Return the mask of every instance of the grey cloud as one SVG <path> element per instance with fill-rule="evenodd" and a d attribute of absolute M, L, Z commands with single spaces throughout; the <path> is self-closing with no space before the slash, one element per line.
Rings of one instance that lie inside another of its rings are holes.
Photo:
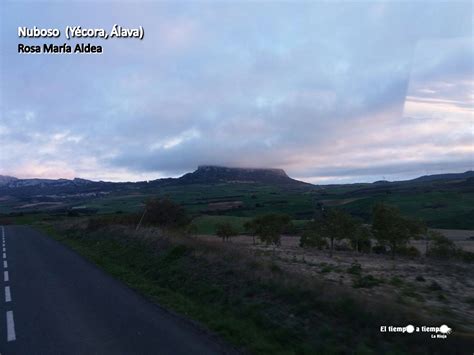
<path fill-rule="evenodd" d="M 333 175 L 332 164 L 347 165 L 349 170 L 341 169 L 338 174 L 351 172 L 353 161 L 362 166 L 356 154 L 379 160 L 374 170 L 401 171 L 412 163 L 404 155 L 407 149 L 417 152 L 429 143 L 454 151 L 470 138 L 460 134 L 466 125 L 456 125 L 451 136 L 426 131 L 402 112 L 406 95 L 459 101 L 461 105 L 469 105 L 466 86 L 443 88 L 435 84 L 446 78 L 457 84 L 472 74 L 473 51 L 461 46 L 448 46 L 441 52 L 427 50 L 429 61 L 412 63 L 421 42 L 438 38 L 471 37 L 469 4 L 384 3 L 380 4 L 278 3 L 199 4 L 170 2 L 135 5 L 94 5 L 95 12 L 87 11 L 92 4 L 33 4 L 8 4 L 12 13 L 26 16 L 9 18 L 2 25 L 2 38 L 10 49 L 19 41 L 12 33 L 19 24 L 57 26 L 74 23 L 94 27 L 109 26 L 114 22 L 144 26 L 147 32 L 144 41 L 104 41 L 105 54 L 98 56 L 20 56 L 11 51 L 3 54 L 0 136 L 6 147 L 0 157 L 2 168 L 14 174 L 36 162 L 66 167 L 77 175 L 92 178 L 120 171 L 132 178 L 146 174 L 150 177 L 182 173 L 202 164 L 210 164 L 283 167 L 302 176 L 311 176 L 315 170 L 322 176 Z M 377 154 L 391 148 L 390 160 L 398 154 L 402 160 L 399 164 L 385 164 Z M 434 157 L 416 164 L 445 164 L 445 156 L 433 150 Z M 435 88 L 437 94 L 421 96 L 420 89 Z M 423 117 L 427 127 L 438 124 L 428 115 Z M 384 134 L 383 143 L 375 138 Z"/>

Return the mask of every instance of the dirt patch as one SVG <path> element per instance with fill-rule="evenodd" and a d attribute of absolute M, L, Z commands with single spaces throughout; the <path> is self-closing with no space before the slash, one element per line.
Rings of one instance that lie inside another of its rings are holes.
<path fill-rule="evenodd" d="M 60 202 L 38 202 L 40 203 L 35 203 L 25 204 L 20 206 L 14 207 L 17 209 L 22 209 L 36 207 L 55 207 L 64 203 Z"/>
<path fill-rule="evenodd" d="M 370 297 L 395 296 L 398 302 L 413 305 L 422 313 L 428 315 L 436 314 L 446 320 L 446 324 L 461 326 L 469 332 L 474 332 L 474 275 L 471 264 L 454 261 L 439 261 L 423 258 L 413 258 L 398 257 L 393 260 L 388 256 L 373 254 L 361 254 L 350 251 L 335 251 L 334 257 L 330 258 L 327 250 L 302 249 L 299 245 L 299 237 L 282 236 L 282 243 L 280 247 L 275 248 L 261 244 L 253 245 L 253 237 L 243 236 L 233 237 L 231 243 L 238 248 L 244 248 L 264 258 L 272 259 L 281 268 L 311 277 L 323 279 L 330 283 L 336 283 L 353 288 L 361 294 Z M 222 243 L 217 237 L 209 236 L 199 236 L 209 242 Z"/>

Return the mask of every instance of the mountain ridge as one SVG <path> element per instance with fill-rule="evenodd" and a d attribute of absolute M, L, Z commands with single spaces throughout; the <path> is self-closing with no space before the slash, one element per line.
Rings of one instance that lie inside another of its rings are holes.
<path fill-rule="evenodd" d="M 282 185 L 310 185 L 308 183 L 290 178 L 283 169 L 267 168 L 251 168 L 229 167 L 213 165 L 201 165 L 193 172 L 185 174 L 177 179 L 178 183 L 184 184 L 199 183 L 240 182 L 245 183 L 264 183 Z"/>
<path fill-rule="evenodd" d="M 143 185 L 144 184 L 179 184 L 206 183 L 222 183 L 226 182 L 233 183 L 241 182 L 246 183 L 260 183 L 317 186 L 306 182 L 294 179 L 288 176 L 285 170 L 276 168 L 252 168 L 230 167 L 215 165 L 201 165 L 193 172 L 187 173 L 177 178 L 164 178 L 147 181 L 127 182 L 120 182 L 98 181 L 79 178 L 69 179 L 60 178 L 56 179 L 31 178 L 23 179 L 7 175 L 0 175 L 0 189 L 10 189 L 26 187 L 48 187 L 75 186 L 77 187 L 86 186 L 90 187 L 95 186 Z M 413 179 L 396 181 L 376 181 L 372 183 L 360 183 L 366 185 L 383 185 L 413 183 L 434 182 L 441 180 L 453 180 L 474 178 L 474 170 L 469 170 L 462 173 L 451 173 L 427 175 L 421 176 Z"/>

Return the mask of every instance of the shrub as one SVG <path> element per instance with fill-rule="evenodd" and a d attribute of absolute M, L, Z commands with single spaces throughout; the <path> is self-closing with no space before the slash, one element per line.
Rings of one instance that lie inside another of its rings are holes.
<path fill-rule="evenodd" d="M 94 231 L 105 227 L 111 225 L 131 225 L 135 226 L 139 220 L 139 216 L 135 214 L 121 214 L 119 215 L 105 216 L 95 217 L 88 220 L 87 230 Z"/>
<path fill-rule="evenodd" d="M 414 258 L 417 257 L 419 257 L 421 254 L 419 250 L 415 247 L 413 246 L 409 246 L 407 247 L 403 247 L 398 249 L 397 252 L 398 254 Z"/>
<path fill-rule="evenodd" d="M 430 236 L 431 244 L 427 254 L 429 256 L 440 258 L 447 258 L 455 256 L 456 250 L 454 242 L 438 232 L 431 232 Z"/>
<path fill-rule="evenodd" d="M 403 217 L 398 209 L 384 204 L 378 204 L 374 207 L 373 216 L 372 231 L 379 244 L 389 246 L 393 258 L 398 250 L 405 247 L 409 240 L 413 238 L 418 238 L 423 233 L 424 229 L 421 224 Z"/>
<path fill-rule="evenodd" d="M 465 300 L 465 302 L 471 305 L 472 306 L 474 306 L 474 297 L 467 297 Z"/>
<path fill-rule="evenodd" d="M 327 247 L 328 245 L 326 238 L 321 234 L 321 231 L 310 224 L 308 224 L 305 229 L 300 239 L 300 243 L 299 243 L 301 247 L 309 247 L 309 248 L 313 247 L 317 248 L 321 250 Z"/>
<path fill-rule="evenodd" d="M 307 225 L 307 230 L 312 231 L 306 236 L 318 238 L 325 237 L 329 239 L 330 243 L 330 257 L 333 253 L 335 240 L 342 240 L 347 238 L 355 233 L 357 227 L 357 223 L 351 215 L 341 210 L 332 209 L 326 212 L 325 212 L 318 218 Z"/>
<path fill-rule="evenodd" d="M 462 260 L 462 261 L 471 263 L 474 262 L 474 253 L 472 252 L 466 251 L 461 249 L 457 249 L 456 252 L 456 257 Z"/>
<path fill-rule="evenodd" d="M 260 217 L 256 217 L 252 223 L 255 233 L 260 239 L 260 240 L 268 245 L 272 244 L 276 246 L 280 244 L 281 239 L 281 235 L 288 227 L 291 222 L 290 217 L 286 215 L 274 214 L 269 214 Z"/>
<path fill-rule="evenodd" d="M 419 276 L 416 276 L 415 280 L 419 282 L 424 282 L 427 280 L 421 275 L 417 275 Z"/>
<path fill-rule="evenodd" d="M 387 252 L 387 248 L 383 245 L 376 245 L 372 247 L 372 251 L 377 254 L 386 254 Z"/>
<path fill-rule="evenodd" d="M 366 275 L 364 276 L 355 278 L 353 282 L 353 287 L 356 288 L 371 288 L 375 286 L 377 286 L 383 282 L 383 281 L 371 275 Z"/>
<path fill-rule="evenodd" d="M 390 284 L 394 286 L 401 286 L 403 284 L 403 280 L 399 277 L 397 276 L 393 276 L 390 280 Z"/>
<path fill-rule="evenodd" d="M 371 239 L 372 235 L 370 230 L 371 229 L 364 225 L 360 224 L 356 226 L 354 233 L 350 234 L 350 241 L 352 248 L 358 252 L 369 252 L 371 248 Z"/>
<path fill-rule="evenodd" d="M 349 251 L 353 249 L 346 243 L 339 243 L 334 246 L 334 250 L 341 251 Z"/>
<path fill-rule="evenodd" d="M 189 223 L 189 219 L 186 214 L 184 208 L 178 204 L 167 198 L 156 198 L 146 201 L 146 203 L 143 222 L 150 225 L 154 225 L 164 227 L 172 227 L 170 228 L 183 227 Z"/>
<path fill-rule="evenodd" d="M 442 289 L 441 285 L 439 285 L 436 281 L 432 281 L 429 285 L 428 288 L 429 290 L 434 291 L 441 291 Z"/>
<path fill-rule="evenodd" d="M 361 264 L 357 263 L 352 263 L 350 267 L 347 270 L 348 273 L 355 275 L 360 275 L 362 270 Z"/>
<path fill-rule="evenodd" d="M 218 237 L 222 238 L 223 241 L 229 240 L 232 236 L 234 236 L 238 234 L 237 230 L 230 224 L 228 223 L 221 223 L 216 225 L 216 233 Z"/>
<path fill-rule="evenodd" d="M 334 271 L 334 267 L 330 265 L 327 265 L 327 264 L 323 266 L 320 271 L 322 273 L 328 273 Z"/>

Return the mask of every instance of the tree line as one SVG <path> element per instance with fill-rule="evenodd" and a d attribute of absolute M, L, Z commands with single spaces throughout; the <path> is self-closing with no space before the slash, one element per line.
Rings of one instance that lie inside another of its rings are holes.
<path fill-rule="evenodd" d="M 472 253 L 464 252 L 456 248 L 453 242 L 440 233 L 429 229 L 421 220 L 416 220 L 403 216 L 398 208 L 382 203 L 378 203 L 373 207 L 371 224 L 366 224 L 343 210 L 334 208 L 329 209 L 321 208 L 311 221 L 307 222 L 300 230 L 300 246 L 306 248 L 328 249 L 331 257 L 338 243 L 344 241 L 344 244 L 354 251 L 361 253 L 390 253 L 393 258 L 398 254 L 412 256 L 419 256 L 419 250 L 408 244 L 412 240 L 425 240 L 425 254 L 429 256 L 444 257 L 459 256 L 472 258 Z M 184 228 L 192 234 L 193 230 L 191 220 L 183 207 L 168 198 L 157 198 L 146 201 L 144 211 L 136 221 L 137 225 L 153 225 L 168 228 Z M 283 234 L 295 234 L 295 228 L 289 215 L 273 213 L 255 217 L 244 224 L 245 234 L 252 236 L 254 245 L 258 241 L 276 247 L 281 245 L 281 238 Z M 216 227 L 216 235 L 224 241 L 229 241 L 234 236 L 240 234 L 239 230 L 230 223 L 218 223 Z"/>
<path fill-rule="evenodd" d="M 381 203 L 374 206 L 372 213 L 372 225 L 366 224 L 341 209 L 326 209 L 317 214 L 314 219 L 308 222 L 303 228 L 300 239 L 300 247 L 310 248 L 328 249 L 331 257 L 334 253 L 336 242 L 346 241 L 352 250 L 361 253 L 375 252 L 383 254 L 390 253 L 393 259 L 397 254 L 412 256 L 419 256 L 420 252 L 414 247 L 408 245 L 411 240 L 425 240 L 425 255 L 430 256 L 443 257 L 460 256 L 467 256 L 467 253 L 455 248 L 455 243 L 439 232 L 431 230 L 420 220 L 411 219 L 402 215 L 398 208 Z M 288 215 L 274 214 L 270 214 L 256 217 L 244 224 L 245 233 L 252 236 L 255 245 L 256 237 L 265 244 L 277 246 L 281 245 L 281 235 L 293 229 L 291 220 Z M 218 224 L 216 234 L 224 240 L 228 240 L 233 236 L 237 235 L 238 231 L 229 223 Z"/>

